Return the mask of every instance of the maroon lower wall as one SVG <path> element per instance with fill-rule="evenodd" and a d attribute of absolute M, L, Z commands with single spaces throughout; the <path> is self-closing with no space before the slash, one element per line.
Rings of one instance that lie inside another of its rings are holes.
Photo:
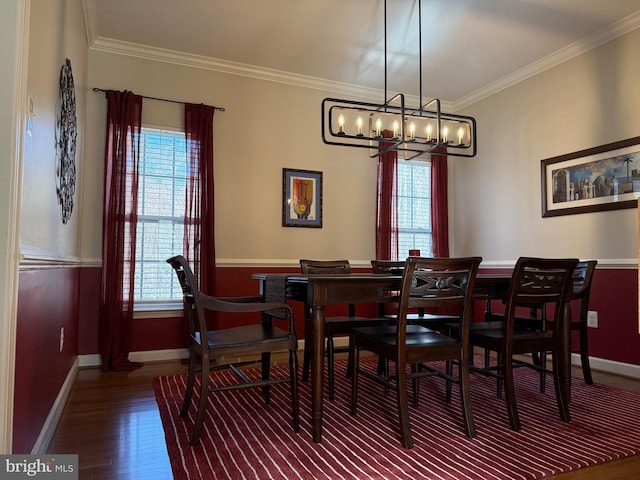
<path fill-rule="evenodd" d="M 41 431 L 47 417 L 77 356 L 78 350 L 78 298 L 79 270 L 74 268 L 52 268 L 26 271 L 20 271 L 17 313 L 16 349 L 16 377 L 14 395 L 13 453 L 30 453 Z M 60 331 L 64 326 L 64 344 L 60 353 Z"/>
<path fill-rule="evenodd" d="M 599 312 L 599 328 L 590 330 L 590 355 L 598 358 L 637 365 L 640 365 L 640 336 L 638 332 L 638 285 L 636 269 L 616 269 L 598 268 L 594 276 L 590 304 L 590 309 Z M 132 342 L 132 351 L 154 350 L 180 348 L 185 345 L 181 330 L 181 320 L 176 318 L 135 320 Z M 82 289 L 96 293 L 93 295 L 83 294 L 81 306 L 80 337 L 79 353 L 84 354 L 98 353 L 97 346 L 97 301 L 99 288 L 90 288 L 90 283 L 99 285 L 101 271 L 97 269 L 83 269 L 83 278 Z M 255 273 L 265 273 L 266 269 L 257 267 L 218 267 L 217 272 L 217 293 L 222 296 L 245 295 L 255 295 L 259 293 L 259 282 L 251 277 Z M 297 330 L 301 339 L 303 335 L 303 316 L 302 305 L 296 302 L 294 306 Z M 296 268 L 270 268 L 268 273 L 299 273 Z M 358 306 L 359 315 L 374 314 L 375 310 L 366 306 Z M 338 307 L 329 307 L 327 314 L 345 313 L 345 309 Z M 498 271 L 485 269 L 485 273 Z"/>

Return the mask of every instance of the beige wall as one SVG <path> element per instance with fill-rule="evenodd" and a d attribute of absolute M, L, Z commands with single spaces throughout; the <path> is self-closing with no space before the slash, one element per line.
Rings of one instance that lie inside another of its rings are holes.
<path fill-rule="evenodd" d="M 294 264 L 302 257 L 329 258 L 347 258 L 355 263 L 367 262 L 375 256 L 375 222 L 376 162 L 363 150 L 328 146 L 321 143 L 320 106 L 326 92 L 235 75 L 91 50 L 89 65 L 89 86 L 130 91 L 143 95 L 221 106 L 227 111 L 216 113 L 214 119 L 215 155 L 216 247 L 218 262 L 222 264 Z M 88 97 L 87 168 L 83 177 L 87 191 L 95 194 L 85 197 L 85 214 L 83 220 L 83 256 L 87 259 L 100 257 L 100 219 L 106 102 L 104 94 L 94 93 Z M 282 168 L 323 171 L 323 229 L 282 227 Z M 160 126 L 180 126 L 182 122 L 182 107 L 151 100 L 145 100 L 143 106 L 143 123 Z"/>
<path fill-rule="evenodd" d="M 520 255 L 555 256 L 573 256 L 599 259 L 601 265 L 627 265 L 634 268 L 637 256 L 637 227 L 636 212 L 631 209 L 547 218 L 541 218 L 541 195 L 540 160 L 633 137 L 640 135 L 640 90 L 637 83 L 640 78 L 640 28 L 468 107 L 464 113 L 475 116 L 478 123 L 478 157 L 471 159 L 451 159 L 452 211 L 453 255 L 479 254 L 488 262 L 513 262 Z"/>
<path fill-rule="evenodd" d="M 329 92 L 101 51 L 90 51 L 88 86 L 131 90 L 139 94 L 224 106 L 228 111 L 215 114 L 215 148 L 217 255 L 220 264 L 294 264 L 299 257 L 344 258 L 364 263 L 374 256 L 376 162 L 359 150 L 322 145 L 320 137 L 320 102 Z M 482 255 L 486 265 L 512 265 L 519 255 L 562 256 L 567 255 L 600 259 L 602 265 L 635 265 L 637 233 L 634 211 L 626 210 L 541 219 L 539 160 L 639 135 L 640 90 L 636 86 L 640 73 L 637 50 L 640 45 L 639 29 L 467 107 L 464 112 L 475 116 L 478 122 L 479 155 L 471 159 L 450 158 L 450 186 L 452 255 Z M 85 184 L 88 193 L 84 200 L 82 256 L 87 260 L 100 257 L 100 222 L 105 104 L 104 95 L 89 92 Z M 281 171 L 283 167 L 323 171 L 324 177 L 324 227 L 320 229 L 281 227 Z M 181 126 L 182 115 L 180 106 L 145 100 L 144 123 L 162 126 Z"/>
<path fill-rule="evenodd" d="M 32 98 L 35 113 L 31 135 L 25 135 L 20 232 L 21 250 L 26 257 L 47 258 L 60 258 L 66 260 L 76 260 L 80 255 L 82 179 L 84 159 L 84 130 L 86 98 L 87 43 L 85 34 L 82 2 L 67 0 L 32 0 L 31 5 L 28 65 L 27 94 Z M 71 60 L 75 85 L 78 133 L 76 151 L 76 167 L 77 171 L 75 203 L 70 221 L 63 226 L 56 191 L 56 153 L 54 145 L 60 70 L 66 58 Z"/>

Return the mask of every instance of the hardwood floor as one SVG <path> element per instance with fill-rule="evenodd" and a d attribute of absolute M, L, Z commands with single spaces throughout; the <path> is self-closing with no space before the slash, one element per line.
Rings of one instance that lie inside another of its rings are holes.
<path fill-rule="evenodd" d="M 155 376 L 186 373 L 186 365 L 177 362 L 147 363 L 140 369 L 133 372 L 104 373 L 99 369 L 81 369 L 52 441 L 48 449 L 49 453 L 79 454 L 79 480 L 160 480 L 172 478 L 162 427 L 151 382 Z M 637 479 L 640 471 L 640 455 L 627 459 L 552 477 L 555 480 L 602 480 L 626 480 Z M 640 392 L 640 381 L 594 371 L 594 381 L 625 389 Z M 581 376 L 580 372 L 576 370 L 573 375 Z"/>

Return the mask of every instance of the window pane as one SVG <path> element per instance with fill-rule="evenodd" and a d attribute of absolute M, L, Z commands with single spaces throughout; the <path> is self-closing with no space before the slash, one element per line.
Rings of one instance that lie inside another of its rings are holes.
<path fill-rule="evenodd" d="M 399 250 L 400 258 L 405 257 L 410 249 L 419 249 L 422 256 L 431 256 L 431 227 L 430 194 L 430 170 L 431 166 L 429 162 L 417 161 L 403 161 L 398 163 L 398 215 L 399 237 Z"/>
<path fill-rule="evenodd" d="M 136 253 L 136 269 L 134 283 L 134 298 L 136 302 L 145 301 L 164 301 L 181 300 L 182 292 L 173 271 L 166 262 L 167 258 L 182 252 L 187 168 L 186 163 L 186 145 L 183 133 L 143 128 L 141 135 L 140 167 Z"/>

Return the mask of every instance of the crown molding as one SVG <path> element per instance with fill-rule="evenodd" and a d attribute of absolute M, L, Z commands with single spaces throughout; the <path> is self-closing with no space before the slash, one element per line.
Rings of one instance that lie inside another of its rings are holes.
<path fill-rule="evenodd" d="M 603 29 L 583 39 L 573 43 L 547 56 L 488 85 L 457 100 L 452 103 L 452 111 L 455 112 L 484 99 L 518 83 L 558 65 L 640 27 L 640 10 Z"/>
<path fill-rule="evenodd" d="M 384 90 L 350 84 L 261 67 L 172 50 L 153 47 L 101 37 L 97 37 L 91 44 L 90 50 L 134 57 L 142 59 L 219 72 L 289 85 L 297 87 L 308 88 L 380 103 L 384 98 Z M 406 99 L 409 104 L 418 106 L 420 99 L 416 96 L 407 95 Z M 441 101 L 442 111 L 451 111 L 452 106 L 450 102 Z"/>
<path fill-rule="evenodd" d="M 379 102 L 384 98 L 384 90 L 366 87 L 250 65 L 172 50 L 153 47 L 96 36 L 94 4 L 89 0 L 83 0 L 86 33 L 91 50 L 130 56 L 138 58 L 252 78 L 305 88 L 309 88 L 357 98 Z M 640 27 L 640 10 L 587 37 L 571 44 L 517 71 L 505 76 L 490 84 L 452 102 L 442 102 L 443 111 L 456 112 L 464 108 L 549 69 Z M 417 105 L 420 100 L 417 96 L 407 96 L 407 102 Z"/>

